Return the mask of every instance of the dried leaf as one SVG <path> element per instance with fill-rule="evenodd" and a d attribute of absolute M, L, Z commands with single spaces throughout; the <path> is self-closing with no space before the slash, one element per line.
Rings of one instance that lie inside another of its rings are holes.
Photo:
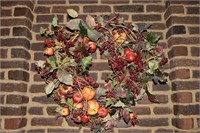
<path fill-rule="evenodd" d="M 92 30 L 88 29 L 87 31 L 89 39 L 95 42 L 103 35 L 101 33 L 95 30 Z"/>
<path fill-rule="evenodd" d="M 73 9 L 67 9 L 67 12 L 69 16 L 73 18 L 77 18 L 78 17 L 78 13 Z"/>
<path fill-rule="evenodd" d="M 114 107 L 122 107 L 123 108 L 127 106 L 122 102 L 120 100 L 113 105 L 111 106 Z"/>
<path fill-rule="evenodd" d="M 53 27 L 57 27 L 58 25 L 58 17 L 56 16 L 54 16 L 52 23 Z"/>
<path fill-rule="evenodd" d="M 66 25 L 66 27 L 72 30 L 80 30 L 79 25 L 81 21 L 80 19 L 71 19 L 73 20 L 68 21 Z"/>
<path fill-rule="evenodd" d="M 47 95 L 51 94 L 55 87 L 55 85 L 58 80 L 55 80 L 51 82 L 45 86 L 45 94 Z"/>
<path fill-rule="evenodd" d="M 148 99 L 149 101 L 155 103 L 159 103 L 159 102 L 155 95 L 151 94 L 147 89 L 146 91 L 146 95 L 147 93 Z"/>
<path fill-rule="evenodd" d="M 88 28 L 93 28 L 97 25 L 94 18 L 92 16 L 88 15 L 87 14 L 86 20 L 86 24 L 90 27 Z"/>
<path fill-rule="evenodd" d="M 42 27 L 40 27 L 40 33 L 41 35 L 45 34 L 45 29 Z"/>
<path fill-rule="evenodd" d="M 136 98 L 135 100 L 137 101 L 142 99 L 146 91 L 143 87 L 140 91 L 140 92 Z"/>
<path fill-rule="evenodd" d="M 67 85 L 73 85 L 73 76 L 66 71 L 64 71 L 60 73 L 57 75 L 59 81 Z"/>

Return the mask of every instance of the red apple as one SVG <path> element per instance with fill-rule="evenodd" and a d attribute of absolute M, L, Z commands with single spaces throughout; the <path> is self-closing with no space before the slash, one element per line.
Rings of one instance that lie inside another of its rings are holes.
<path fill-rule="evenodd" d="M 52 48 L 47 48 L 44 50 L 44 54 L 51 56 L 54 54 L 54 49 Z"/>
<path fill-rule="evenodd" d="M 108 109 L 104 108 L 106 107 L 102 107 L 98 109 L 98 115 L 103 118 L 107 116 L 108 114 Z"/>
<path fill-rule="evenodd" d="M 71 113 L 70 112 L 68 108 L 63 108 L 60 112 L 61 115 L 63 116 L 67 116 Z"/>
<path fill-rule="evenodd" d="M 85 123 L 89 122 L 89 118 L 90 120 L 89 116 L 85 115 L 81 118 L 81 119 L 83 123 Z"/>
<path fill-rule="evenodd" d="M 97 44 L 93 42 L 89 42 L 88 45 L 89 43 L 89 50 L 87 50 L 91 53 L 94 53 L 95 52 L 97 48 Z"/>
<path fill-rule="evenodd" d="M 83 108 L 84 105 L 83 102 L 79 102 L 81 103 L 74 103 L 73 107 L 76 109 L 80 109 Z"/>
<path fill-rule="evenodd" d="M 85 87 L 84 87 L 82 91 L 82 95 L 85 100 L 89 100 L 93 99 L 96 93 L 96 91 L 92 88 L 88 86 L 87 86 Z"/>
<path fill-rule="evenodd" d="M 77 103 L 81 102 L 83 98 L 81 93 L 80 93 L 77 91 L 76 90 L 73 94 L 72 98 L 75 103 Z"/>
<path fill-rule="evenodd" d="M 124 55 L 126 55 L 130 53 L 132 53 L 134 52 L 130 49 L 128 48 L 124 50 Z"/>
<path fill-rule="evenodd" d="M 129 63 L 135 61 L 136 57 L 134 53 L 130 53 L 126 55 L 125 56 L 126 59 Z"/>
<path fill-rule="evenodd" d="M 97 114 L 99 107 L 99 106 L 98 102 L 94 100 L 91 100 L 87 102 L 88 104 L 88 108 L 86 108 L 86 110 L 89 115 L 93 115 Z"/>

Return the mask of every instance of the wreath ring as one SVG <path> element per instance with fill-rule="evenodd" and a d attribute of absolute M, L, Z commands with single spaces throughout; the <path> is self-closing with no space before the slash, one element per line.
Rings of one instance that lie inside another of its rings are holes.
<path fill-rule="evenodd" d="M 76 123 L 85 126 L 90 126 L 95 132 L 99 132 L 103 130 L 111 130 L 118 125 L 119 120 L 127 124 L 135 125 L 137 122 L 137 117 L 132 108 L 139 99 L 140 101 L 145 93 L 151 102 L 157 103 L 158 101 L 155 96 L 150 93 L 147 86 L 148 82 L 153 80 L 154 84 L 165 83 L 166 81 L 167 73 L 163 71 L 163 67 L 167 62 L 167 58 L 164 57 L 162 47 L 158 45 L 159 38 L 161 37 L 146 30 L 151 26 L 140 27 L 139 29 L 135 23 L 125 22 L 123 18 L 119 17 L 119 14 L 114 14 L 114 17 L 106 16 L 93 17 L 87 14 L 86 21 L 80 19 L 77 12 L 71 8 L 66 11 L 71 19 L 67 22 L 65 26 L 59 25 L 57 16 L 54 17 L 52 22 L 53 30 L 49 30 L 42 27 L 40 29 L 40 34 L 47 39 L 43 44 L 45 48 L 44 53 L 46 56 L 46 61 L 38 61 L 36 64 L 36 70 L 46 82 L 45 92 L 47 96 L 54 98 L 58 105 L 55 109 L 55 111 L 59 117 L 63 117 Z M 89 69 L 92 65 L 92 54 L 99 48 L 100 54 L 107 58 L 109 66 L 112 72 L 105 80 L 106 82 L 104 86 L 100 87 L 96 81 L 89 75 Z"/>

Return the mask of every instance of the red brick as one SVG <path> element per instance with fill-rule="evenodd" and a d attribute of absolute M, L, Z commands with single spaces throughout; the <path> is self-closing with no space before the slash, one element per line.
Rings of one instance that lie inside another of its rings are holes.
<path fill-rule="evenodd" d="M 45 60 L 47 58 L 45 57 L 43 52 L 35 52 L 34 55 L 34 60 L 36 61 L 41 60 Z"/>
<path fill-rule="evenodd" d="M 49 26 L 49 24 L 33 24 L 33 29 L 32 30 L 37 33 L 39 34 L 40 33 L 40 29 L 41 27 L 46 28 L 50 27 Z"/>
<path fill-rule="evenodd" d="M 104 62 L 99 62 L 97 63 L 93 63 L 91 69 L 89 70 L 96 71 L 101 71 L 110 70 L 108 63 Z"/>
<path fill-rule="evenodd" d="M 171 60 L 169 64 L 170 64 L 170 68 L 178 67 L 182 66 L 186 66 L 184 67 L 188 66 L 199 67 L 200 65 L 200 60 L 188 59 L 175 59 Z"/>
<path fill-rule="evenodd" d="M 169 29 L 168 30 L 166 34 L 166 38 L 170 38 L 168 37 L 179 34 L 185 34 L 186 32 L 185 26 L 181 25 L 175 25 L 177 26 L 173 26 Z"/>
<path fill-rule="evenodd" d="M 56 121 L 56 118 L 45 118 L 39 117 L 41 118 L 35 117 L 31 119 L 31 125 L 34 126 L 61 126 L 62 124 L 62 119 L 57 119 Z"/>
<path fill-rule="evenodd" d="M 163 128 L 155 130 L 155 133 L 174 133 L 173 129 L 164 129 Z"/>
<path fill-rule="evenodd" d="M 54 104 L 55 103 L 53 99 L 54 98 L 47 98 L 47 96 L 36 96 L 32 98 L 32 101 L 35 102 L 43 104 Z"/>
<path fill-rule="evenodd" d="M 173 118 L 172 121 L 172 125 L 180 129 L 184 129 L 187 130 L 195 128 L 194 127 L 194 123 L 192 118 Z"/>
<path fill-rule="evenodd" d="M 14 16 L 23 16 L 24 18 L 24 16 L 32 21 L 33 21 L 34 16 L 33 15 L 29 8 L 23 7 L 16 7 L 14 11 Z"/>
<path fill-rule="evenodd" d="M 199 89 L 200 86 L 198 81 L 173 81 L 172 84 L 172 89 L 173 91 L 180 90 L 195 90 Z"/>
<path fill-rule="evenodd" d="M 35 6 L 34 12 L 37 14 L 46 14 L 50 13 L 50 7 L 42 6 Z"/>
<path fill-rule="evenodd" d="M 1 9 L 1 17 L 5 17 L 12 16 L 12 13 L 10 9 Z"/>
<path fill-rule="evenodd" d="M 51 23 L 53 19 L 54 15 L 37 15 L 36 20 L 37 23 L 43 23 L 41 22 L 47 23 Z M 63 15 L 57 15 L 58 19 L 59 22 L 62 23 L 64 18 L 63 19 Z"/>
<path fill-rule="evenodd" d="M 45 129 L 30 129 L 29 131 L 28 129 L 26 133 L 45 133 Z"/>
<path fill-rule="evenodd" d="M 196 92 L 195 96 L 196 102 L 200 102 L 200 92 Z"/>
<path fill-rule="evenodd" d="M 172 94 L 171 97 L 172 102 L 181 103 L 192 103 L 192 93 L 190 92 L 177 92 L 179 93 Z"/>
<path fill-rule="evenodd" d="M 11 57 L 14 58 L 21 58 L 25 59 L 30 60 L 31 56 L 29 52 L 24 49 L 18 48 L 12 48 L 11 51 Z"/>
<path fill-rule="evenodd" d="M 28 111 L 30 115 L 43 115 L 43 107 L 30 107 Z"/>
<path fill-rule="evenodd" d="M 18 5 L 22 6 L 23 5 L 27 6 L 31 8 L 33 11 L 33 6 L 34 6 L 32 2 L 30 1 L 19 0 L 17 1 L 2 1 L 1 4 L 2 7 L 10 7 Z"/>
<path fill-rule="evenodd" d="M 0 72 L 0 79 L 5 79 L 5 72 Z"/>
<path fill-rule="evenodd" d="M 44 85 L 40 84 L 38 85 L 31 85 L 30 90 L 28 90 L 32 93 L 43 93 L 44 91 L 44 89 L 45 85 L 43 84 Z"/>
<path fill-rule="evenodd" d="M 147 10 L 148 14 L 150 12 L 156 12 L 160 13 L 165 11 L 165 6 L 163 5 L 147 5 Z"/>
<path fill-rule="evenodd" d="M 200 10 L 199 11 L 199 7 L 188 7 L 186 8 L 187 10 L 187 14 L 199 14 Z"/>
<path fill-rule="evenodd" d="M 83 8 L 83 12 L 86 13 L 90 13 L 103 12 L 109 12 L 110 13 L 111 12 L 111 8 L 109 6 L 105 5 L 98 6 L 96 5 L 87 5 L 89 6 L 84 6 Z"/>
<path fill-rule="evenodd" d="M 58 4 L 65 4 L 66 2 L 66 0 L 46 0 L 48 1 L 44 0 L 46 1 L 42 0 L 38 0 L 38 4 L 42 4 L 46 5 L 49 4 L 47 5 Z"/>
<path fill-rule="evenodd" d="M 190 73 L 189 69 L 180 69 L 173 71 L 169 74 L 169 78 L 170 80 L 181 79 L 189 79 L 190 77 Z"/>
<path fill-rule="evenodd" d="M 52 11 L 52 13 L 67 13 L 67 9 L 73 9 L 77 11 L 78 13 L 79 11 L 79 7 L 77 6 L 53 6 Z"/>
<path fill-rule="evenodd" d="M 4 104 L 4 101 L 5 95 L 0 95 L 0 104 Z M 1 128 L 0 127 L 0 129 L 1 129 Z"/>
<path fill-rule="evenodd" d="M 200 34 L 200 27 L 189 27 L 188 25 L 189 34 Z"/>
<path fill-rule="evenodd" d="M 46 111 L 48 115 L 55 115 L 55 110 L 56 106 L 51 107 L 53 106 L 49 107 L 47 107 Z"/>
<path fill-rule="evenodd" d="M 172 45 L 185 44 L 189 44 L 187 45 L 194 44 L 199 44 L 199 38 L 197 37 L 183 37 L 185 38 L 181 37 L 172 37 L 168 39 L 168 46 L 171 47 Z"/>
<path fill-rule="evenodd" d="M 168 95 L 164 95 L 158 94 L 160 95 L 156 95 L 157 100 L 158 98 L 159 103 L 165 104 L 163 103 L 168 103 Z"/>
<path fill-rule="evenodd" d="M 79 131 L 79 129 L 58 129 L 54 128 L 56 129 L 47 129 L 47 132 L 50 133 L 78 133 Z"/>
<path fill-rule="evenodd" d="M 174 114 L 177 115 L 189 115 L 187 116 L 192 115 L 199 115 L 200 107 L 200 105 L 198 104 L 194 104 L 196 105 L 174 105 Z"/>
<path fill-rule="evenodd" d="M 136 129 L 130 128 L 128 129 L 119 129 L 119 131 L 117 132 L 122 133 L 151 133 L 151 130 L 147 129 Z"/>
<path fill-rule="evenodd" d="M 10 32 L 10 29 L 8 28 L 1 28 L 0 30 L 1 36 L 9 36 Z"/>
<path fill-rule="evenodd" d="M 98 0 L 69 0 L 69 3 L 72 4 L 94 4 L 98 2 Z"/>
<path fill-rule="evenodd" d="M 172 109 L 171 109 L 168 107 L 154 107 L 153 112 L 157 115 L 168 114 L 172 114 Z"/>
<path fill-rule="evenodd" d="M 0 58 L 7 58 L 7 53 L 8 49 L 0 49 Z M 1 65 L 2 65 L 2 64 L 1 63 Z"/>
<path fill-rule="evenodd" d="M 144 12 L 144 6 L 142 5 L 122 5 L 118 6 L 114 6 L 114 10 L 116 10 L 116 12 Z"/>
<path fill-rule="evenodd" d="M 25 116 L 26 114 L 26 107 L 22 106 L 14 107 L 9 107 L 1 106 L 0 110 L 1 114 L 1 115 L 6 116 L 4 115 L 11 116 Z"/>
<path fill-rule="evenodd" d="M 13 36 L 24 36 L 28 38 L 30 41 L 32 38 L 32 33 L 25 27 L 14 27 L 13 30 Z"/>
<path fill-rule="evenodd" d="M 148 127 L 163 126 L 168 126 L 169 122 L 168 123 L 168 118 L 141 118 L 139 121 L 138 125 L 144 127 Z"/>
<path fill-rule="evenodd" d="M 150 115 L 151 113 L 150 108 L 148 107 L 135 107 L 134 106 L 133 111 L 136 115 Z"/>
<path fill-rule="evenodd" d="M 199 1 L 195 0 L 191 0 L 187 1 L 187 0 L 186 1 L 178 0 L 172 1 L 170 0 L 170 4 L 179 4 L 188 5 L 192 5 L 199 4 Z"/>
<path fill-rule="evenodd" d="M 132 0 L 133 3 L 160 3 L 162 1 L 160 0 Z"/>
<path fill-rule="evenodd" d="M 28 39 L 22 38 L 9 38 L 5 39 L 1 39 L 1 47 L 6 46 L 7 47 L 11 46 L 9 47 L 16 46 L 23 46 L 25 48 L 29 49 L 30 47 L 30 41 L 26 40 Z"/>
<path fill-rule="evenodd" d="M 44 82 L 45 80 L 42 78 L 41 77 L 39 74 L 35 74 L 34 77 L 34 81 L 40 81 Z"/>
<path fill-rule="evenodd" d="M 28 70 L 29 70 L 29 64 L 26 60 L 22 61 L 18 60 L 12 61 L 6 60 L 8 61 L 0 61 L 0 68 L 6 68 L 4 69 L 9 68 L 22 68 Z M 13 65 L 14 64 L 16 65 Z"/>
<path fill-rule="evenodd" d="M 145 94 L 142 99 L 143 100 L 140 100 L 136 103 L 141 104 L 152 104 L 148 99 L 148 98 Z"/>
<path fill-rule="evenodd" d="M 18 129 L 26 126 L 27 122 L 27 119 L 25 118 L 6 118 L 5 121 L 5 129 Z"/>
<path fill-rule="evenodd" d="M 146 14 L 145 15 L 141 14 L 143 15 L 139 14 L 140 15 L 136 14 L 134 15 L 132 15 L 132 21 L 161 21 L 161 15 L 157 14 L 150 14 L 152 15 Z"/>
<path fill-rule="evenodd" d="M 166 27 L 167 26 L 163 23 L 153 23 L 150 28 L 150 29 L 155 30 L 164 30 Z M 145 22 L 145 24 L 146 24 L 146 23 Z"/>
<path fill-rule="evenodd" d="M 167 84 L 159 84 L 157 85 L 153 85 L 153 91 L 169 91 L 170 89 L 169 85 Z"/>
<path fill-rule="evenodd" d="M 130 0 L 113 0 L 115 1 L 111 0 L 101 0 L 101 3 L 106 4 L 126 4 L 127 3 L 128 5 L 129 1 Z"/>
<path fill-rule="evenodd" d="M 101 75 L 101 80 L 106 80 L 112 72 L 103 72 Z"/>
<path fill-rule="evenodd" d="M 181 5 L 175 5 L 177 6 L 172 6 L 168 7 L 168 8 L 165 13 L 164 16 L 164 17 L 166 21 L 168 17 L 173 14 L 184 14 L 184 7 Z"/>
<path fill-rule="evenodd" d="M 200 56 L 200 48 L 198 47 L 191 47 L 191 55 L 194 56 L 198 56 L 196 57 Z"/>
<path fill-rule="evenodd" d="M 26 96 L 19 95 L 15 95 L 9 94 L 11 95 L 7 95 L 6 102 L 6 104 L 25 104 L 29 102 L 29 98 Z"/>
<path fill-rule="evenodd" d="M 200 78 L 200 71 L 198 70 L 193 70 L 192 73 L 192 77 L 195 78 Z"/>
<path fill-rule="evenodd" d="M 39 41 L 45 41 L 47 39 L 39 34 L 36 34 L 36 40 Z"/>
<path fill-rule="evenodd" d="M 27 87 L 28 89 L 27 84 L 21 83 L 0 83 L 1 88 L 0 91 L 5 92 L 27 92 Z"/>
<path fill-rule="evenodd" d="M 27 83 L 29 80 L 29 73 L 25 71 L 21 70 L 12 70 L 8 71 L 8 78 L 12 80 L 26 81 Z"/>

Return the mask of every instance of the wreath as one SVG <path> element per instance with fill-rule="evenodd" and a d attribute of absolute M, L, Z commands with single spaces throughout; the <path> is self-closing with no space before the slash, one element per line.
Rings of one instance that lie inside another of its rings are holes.
<path fill-rule="evenodd" d="M 93 17 L 88 14 L 85 21 L 79 18 L 78 13 L 72 9 L 68 9 L 67 12 L 70 19 L 65 25 L 59 25 L 57 16 L 54 16 L 51 30 L 41 27 L 40 30 L 41 35 L 47 39 L 43 42 L 44 48 L 44 53 L 46 56 L 46 60 L 36 62 L 36 71 L 44 78 L 47 85 L 44 90 L 47 96 L 52 98 L 56 101 L 58 105 L 54 110 L 58 117 L 63 117 L 68 121 L 72 121 L 78 125 L 88 126 L 96 132 L 100 132 L 103 130 L 111 130 L 115 127 L 117 127 L 119 121 L 122 121 L 128 125 L 135 125 L 138 121 L 133 109 L 137 101 L 141 100 L 144 94 L 146 94 L 151 102 L 158 103 L 158 101 L 155 96 L 150 93 L 148 89 L 148 82 L 152 81 L 156 84 L 166 83 L 167 79 L 167 73 L 163 71 L 163 66 L 168 62 L 167 58 L 163 54 L 163 49 L 158 43 L 160 36 L 146 30 L 151 26 L 138 27 L 136 24 L 124 21 L 124 19 L 117 14 Z M 112 73 L 106 77 L 104 86 L 100 86 L 89 74 L 89 70 L 92 65 L 92 54 L 95 53 L 97 49 L 101 52 L 99 53 L 106 58 Z"/>

